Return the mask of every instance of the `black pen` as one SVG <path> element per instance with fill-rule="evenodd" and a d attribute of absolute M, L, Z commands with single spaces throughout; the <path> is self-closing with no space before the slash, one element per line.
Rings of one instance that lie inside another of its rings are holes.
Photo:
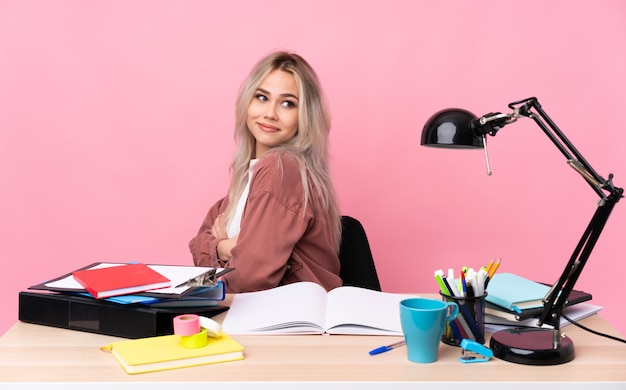
<path fill-rule="evenodd" d="M 369 352 L 369 355 L 375 355 L 386 352 L 398 347 L 405 345 L 405 340 L 403 340 L 386 346 L 382 346 L 374 349 Z"/>

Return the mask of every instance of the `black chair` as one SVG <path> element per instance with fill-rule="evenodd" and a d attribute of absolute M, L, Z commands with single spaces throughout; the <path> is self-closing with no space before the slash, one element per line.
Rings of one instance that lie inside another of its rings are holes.
<path fill-rule="evenodd" d="M 381 291 L 380 283 L 378 277 L 366 233 L 361 223 L 355 218 L 348 216 L 342 216 L 342 239 L 339 256 L 341 266 L 340 273 L 344 286 L 352 286 L 361 287 L 378 291 Z"/>

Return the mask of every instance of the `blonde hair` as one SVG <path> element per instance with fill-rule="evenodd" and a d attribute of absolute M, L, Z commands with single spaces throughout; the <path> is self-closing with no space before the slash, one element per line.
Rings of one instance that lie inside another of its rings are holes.
<path fill-rule="evenodd" d="M 312 191 L 318 196 L 325 210 L 313 210 L 317 212 L 328 211 L 338 252 L 341 241 L 341 217 L 328 163 L 328 138 L 331 122 L 329 113 L 320 83 L 314 70 L 302 57 L 297 54 L 284 51 L 277 51 L 260 60 L 252 70 L 240 87 L 236 103 L 236 119 L 234 135 L 238 145 L 230 168 L 232 177 L 229 192 L 229 204 L 225 214 L 227 222 L 232 217 L 236 204 L 244 189 L 247 179 L 250 160 L 255 157 L 255 140 L 247 126 L 247 114 L 249 105 L 257 89 L 268 74 L 277 69 L 292 74 L 299 91 L 298 120 L 298 131 L 291 140 L 270 150 L 282 153 L 289 152 L 298 161 L 304 192 L 304 207 L 307 207 Z"/>

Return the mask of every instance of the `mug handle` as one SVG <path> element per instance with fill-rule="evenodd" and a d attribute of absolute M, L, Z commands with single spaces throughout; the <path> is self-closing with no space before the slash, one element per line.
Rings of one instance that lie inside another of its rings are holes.
<path fill-rule="evenodd" d="M 451 321 L 455 319 L 457 317 L 459 309 L 457 303 L 455 302 L 446 302 L 447 308 L 447 312 L 448 314 L 446 318 L 446 321 Z"/>

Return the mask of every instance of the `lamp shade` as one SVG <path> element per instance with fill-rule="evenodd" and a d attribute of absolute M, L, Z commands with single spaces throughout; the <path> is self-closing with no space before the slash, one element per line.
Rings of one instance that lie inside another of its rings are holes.
<path fill-rule="evenodd" d="M 474 132 L 472 123 L 477 119 L 475 115 L 468 111 L 463 109 L 444 109 L 432 115 L 425 124 L 422 132 L 421 141 L 421 145 L 426 146 L 446 148 L 483 148 L 483 139 Z"/>

